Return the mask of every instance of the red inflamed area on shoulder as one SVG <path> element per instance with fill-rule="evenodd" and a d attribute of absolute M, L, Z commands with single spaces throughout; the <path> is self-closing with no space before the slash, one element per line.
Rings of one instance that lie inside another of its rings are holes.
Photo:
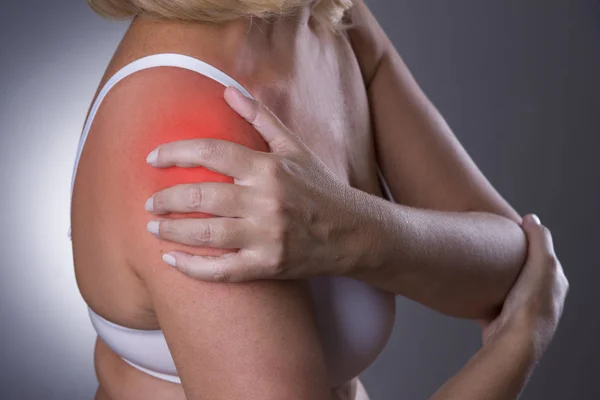
<path fill-rule="evenodd" d="M 112 89 L 113 101 L 108 102 L 106 112 L 107 118 L 118 115 L 108 126 L 119 124 L 114 128 L 119 131 L 118 139 L 112 142 L 121 146 L 115 152 L 114 170 L 109 172 L 118 183 L 123 193 L 117 197 L 123 201 L 115 207 L 122 209 L 121 218 L 131 225 L 126 228 L 135 237 L 123 238 L 134 246 L 146 247 L 153 245 L 156 249 L 156 238 L 146 232 L 147 221 L 160 218 L 200 218 L 213 216 L 205 213 L 189 213 L 154 215 L 144 210 L 145 200 L 158 191 L 175 185 L 204 182 L 222 182 L 233 183 L 233 178 L 210 170 L 202 166 L 188 168 L 180 167 L 156 168 L 146 163 L 146 156 L 159 145 L 175 141 L 200 138 L 212 138 L 234 142 L 255 150 L 269 152 L 268 145 L 256 130 L 228 106 L 223 97 L 225 86 L 207 77 L 194 72 L 176 68 L 166 67 L 137 72 Z M 193 247 L 160 240 L 161 251 L 180 250 L 202 255 L 220 255 L 234 250 Z M 149 235 L 149 237 L 135 238 L 139 235 Z"/>
<path fill-rule="evenodd" d="M 113 87 L 105 99 L 96 116 L 82 160 L 81 181 L 79 203 L 88 206 L 78 216 L 74 240 L 86 234 L 86 224 L 91 224 L 86 251 L 108 252 L 90 279 L 105 279 L 104 284 L 94 281 L 90 283 L 108 316 L 119 311 L 125 326 L 143 329 L 159 329 L 163 332 L 188 399 L 279 399 L 284 398 L 323 399 L 327 397 L 326 369 L 310 299 L 300 282 L 265 280 L 236 283 L 208 282 L 193 278 L 163 262 L 162 255 L 167 252 L 178 251 L 201 256 L 217 256 L 238 250 L 185 245 L 153 236 L 146 228 L 148 221 L 163 218 L 197 218 L 201 223 L 209 215 L 197 213 L 154 215 L 144 209 L 145 201 L 156 192 L 175 185 L 205 182 L 234 183 L 233 178 L 200 167 L 186 168 L 156 168 L 146 163 L 146 156 L 161 144 L 184 139 L 207 138 L 231 141 L 258 151 L 269 152 L 268 146 L 254 127 L 236 113 L 224 100 L 225 87 L 209 78 L 193 72 L 170 67 L 159 67 L 134 73 Z M 230 374 L 236 367 L 241 373 Z"/>

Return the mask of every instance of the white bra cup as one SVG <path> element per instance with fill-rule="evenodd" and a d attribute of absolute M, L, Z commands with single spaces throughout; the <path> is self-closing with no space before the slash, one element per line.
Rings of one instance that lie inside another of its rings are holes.
<path fill-rule="evenodd" d="M 380 353 L 387 342 L 392 331 L 395 317 L 395 296 L 359 281 L 342 277 L 319 277 L 309 279 L 310 292 L 315 302 L 318 327 L 325 354 L 331 387 L 336 387 L 354 378 L 370 365 Z M 139 370 L 161 379 L 173 382 L 180 383 L 173 360 L 162 331 L 158 330 L 149 331 L 127 328 L 110 322 L 90 309 L 90 319 L 98 335 L 111 349 L 128 363 Z M 111 88 L 124 78 L 138 71 L 149 68 L 165 66 L 182 68 L 202 74 L 226 86 L 234 86 L 247 96 L 252 97 L 240 84 L 216 68 L 204 62 L 188 56 L 170 53 L 151 55 L 135 61 L 122 68 L 108 81 L 93 104 L 78 147 L 72 178 L 71 196 L 80 155 L 92 122 L 101 102 Z M 71 238 L 70 226 L 68 234 Z"/>
<path fill-rule="evenodd" d="M 180 383 L 175 365 L 168 347 L 167 343 L 161 330 L 145 330 L 133 329 L 121 326 L 107 320 L 93 311 L 91 308 L 88 308 L 91 322 L 98 335 L 109 348 L 131 365 L 156 377 L 173 382 Z"/>

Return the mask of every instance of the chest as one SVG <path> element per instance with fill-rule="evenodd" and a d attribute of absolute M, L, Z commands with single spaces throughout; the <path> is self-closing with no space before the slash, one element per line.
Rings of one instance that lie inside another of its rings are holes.
<path fill-rule="evenodd" d="M 345 183 L 371 193 L 377 193 L 376 164 L 367 96 L 358 64 L 351 53 L 351 49 L 342 43 L 337 45 L 329 51 L 303 55 L 294 64 L 293 70 L 273 75 L 266 81 L 261 81 L 249 88 L 250 92 L 278 116 L 291 132 L 300 137 L 309 148 Z"/>

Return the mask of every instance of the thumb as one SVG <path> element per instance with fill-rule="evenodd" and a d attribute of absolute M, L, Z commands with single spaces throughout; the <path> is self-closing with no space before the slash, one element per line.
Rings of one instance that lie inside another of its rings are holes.
<path fill-rule="evenodd" d="M 258 101 L 254 99 L 247 97 L 238 90 L 232 86 L 225 88 L 224 97 L 229 106 L 253 126 L 261 135 L 273 153 L 290 149 L 294 144 L 294 136 L 280 120 L 276 115 L 272 113 L 269 109 Z"/>

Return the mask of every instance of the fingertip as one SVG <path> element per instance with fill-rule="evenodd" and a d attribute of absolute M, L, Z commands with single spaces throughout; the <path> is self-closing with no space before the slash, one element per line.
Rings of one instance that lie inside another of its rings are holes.
<path fill-rule="evenodd" d="M 224 95 L 226 99 L 242 95 L 240 91 L 236 88 L 233 86 L 228 86 L 225 88 Z"/>
<path fill-rule="evenodd" d="M 245 101 L 247 98 L 242 92 L 233 86 L 228 86 L 224 92 L 224 97 L 226 101 L 230 106 L 234 108 L 238 108 L 245 103 Z"/>
<path fill-rule="evenodd" d="M 147 223 L 147 231 L 157 238 L 160 238 L 160 220 L 152 220 Z"/>
<path fill-rule="evenodd" d="M 542 224 L 541 223 L 539 218 L 534 214 L 530 214 L 523 219 L 523 227 L 528 239 L 530 249 L 539 254 L 539 252 L 554 254 L 553 239 L 549 228 Z"/>
<path fill-rule="evenodd" d="M 228 86 L 225 90 L 224 94 L 224 98 L 227 104 L 237 113 L 248 121 L 252 113 L 251 106 L 248 102 L 250 99 L 248 98 L 236 88 L 232 86 Z"/>
<path fill-rule="evenodd" d="M 187 266 L 189 262 L 190 255 L 184 252 L 178 251 L 171 251 L 162 255 L 162 260 L 167 264 L 178 270 L 185 275 L 189 275 Z"/>
<path fill-rule="evenodd" d="M 154 210 L 154 196 L 149 197 L 145 203 L 145 210 L 149 212 L 153 212 Z"/>
<path fill-rule="evenodd" d="M 540 226 L 541 222 L 539 218 L 536 214 L 527 214 L 522 220 L 522 224 L 524 228 L 527 227 L 532 226 L 530 227 L 536 226 Z"/>
<path fill-rule="evenodd" d="M 151 165 L 155 165 L 157 163 L 158 153 L 159 148 L 158 147 L 153 150 L 153 151 L 149 153 L 146 159 L 146 162 Z"/>
<path fill-rule="evenodd" d="M 164 262 L 173 267 L 177 267 L 177 263 L 176 259 L 172 254 L 166 253 L 164 254 L 163 254 L 162 258 Z"/>

